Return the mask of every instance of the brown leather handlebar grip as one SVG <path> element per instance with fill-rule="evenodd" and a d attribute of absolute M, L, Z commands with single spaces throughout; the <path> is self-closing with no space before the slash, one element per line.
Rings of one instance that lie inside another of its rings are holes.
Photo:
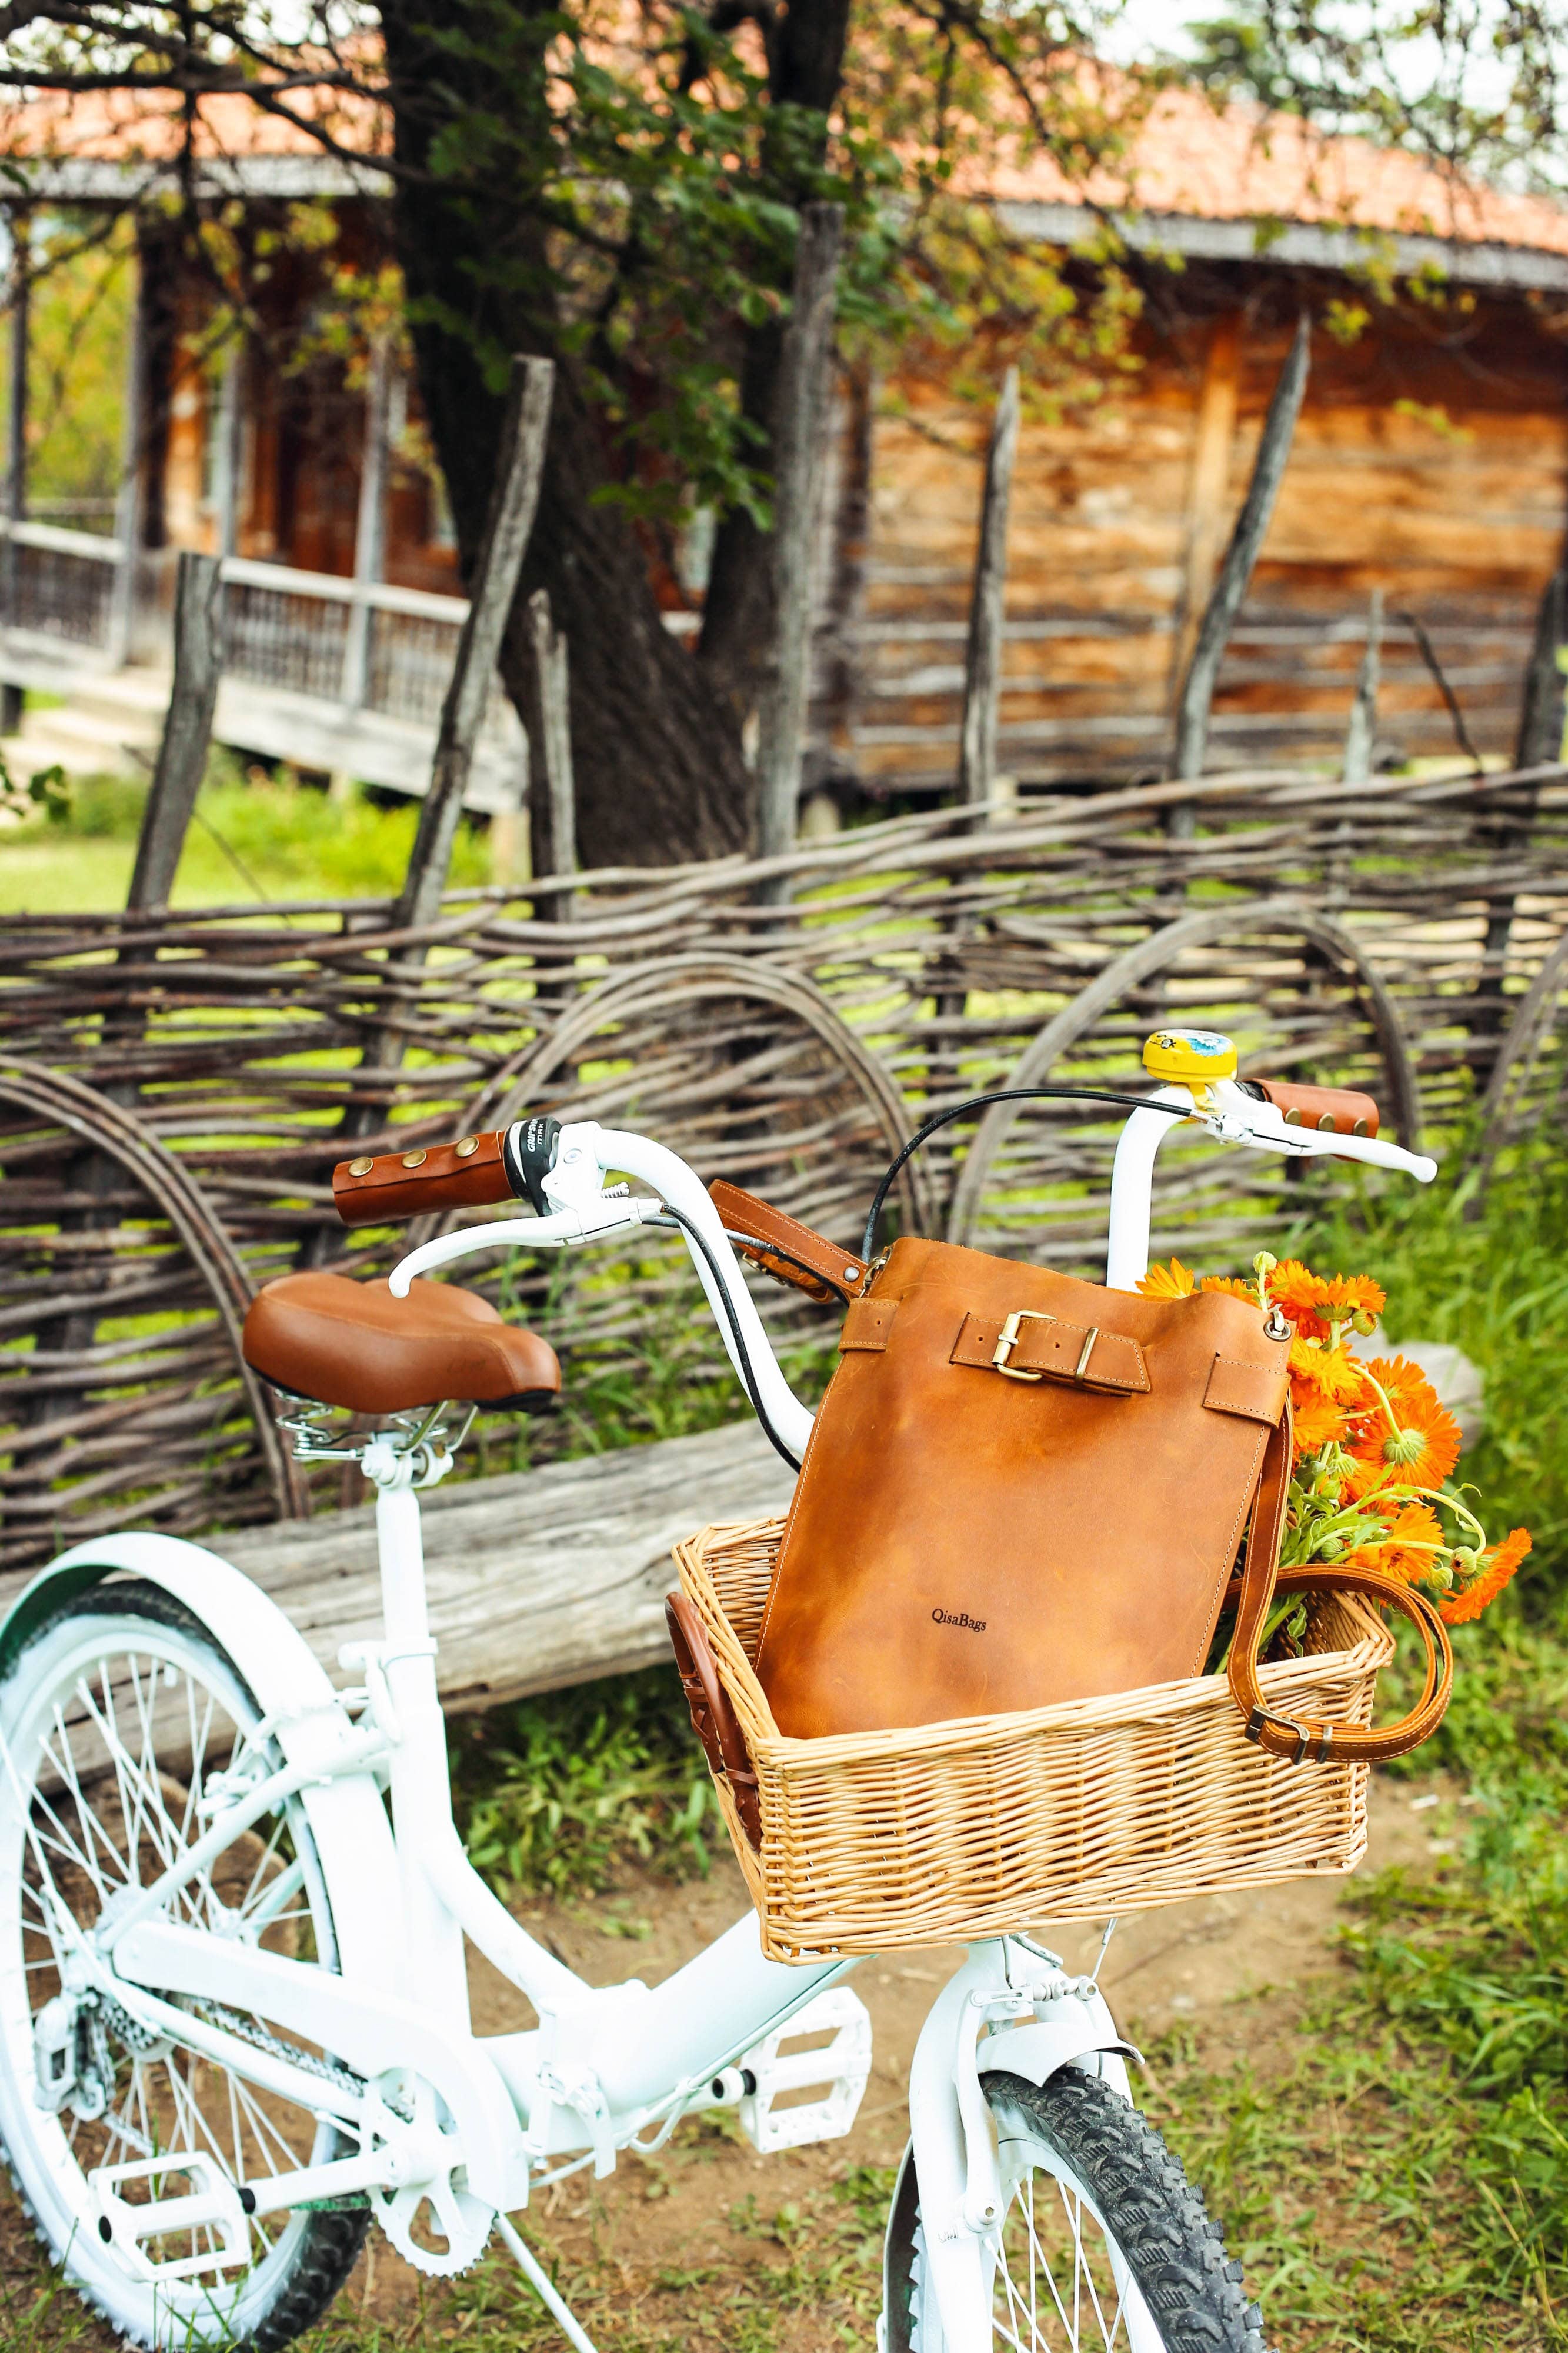
<path fill-rule="evenodd" d="M 429 1212 L 494 1204 L 515 1198 L 502 1155 L 503 1133 L 499 1131 L 463 1138 L 458 1142 L 376 1155 L 363 1155 L 337 1164 L 332 1174 L 334 1203 L 341 1220 L 347 1226 L 396 1222 Z"/>
<path fill-rule="evenodd" d="M 1286 1123 L 1345 1135 L 1377 1137 L 1381 1116 L 1375 1100 L 1363 1092 L 1289 1083 L 1273 1080 L 1259 1080 L 1249 1082 L 1283 1113 Z"/>

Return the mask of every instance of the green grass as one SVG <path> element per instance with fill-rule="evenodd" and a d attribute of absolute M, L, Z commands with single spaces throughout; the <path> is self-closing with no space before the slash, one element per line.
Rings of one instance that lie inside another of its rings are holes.
<path fill-rule="evenodd" d="M 1444 1799 L 1428 1819 L 1451 1852 L 1426 1876 L 1384 1873 L 1352 1886 L 1341 1972 L 1298 2014 L 1283 2010 L 1286 2063 L 1208 2071 L 1180 2040 L 1152 2052 L 1163 2125 L 1225 2219 L 1275 2337 L 1292 2353 L 1471 2353 L 1568 2346 L 1568 1426 L 1560 1406 L 1568 1339 L 1568 1178 L 1544 1151 L 1495 1186 L 1479 1212 L 1468 1182 L 1370 1197 L 1306 1244 L 1314 1265 L 1369 1271 L 1389 1289 L 1391 1331 L 1460 1344 L 1487 1375 L 1488 1430 L 1460 1468 L 1479 1488 L 1489 1525 L 1530 1525 L 1538 1547 L 1510 1590 L 1477 1626 L 1458 1630 L 1455 1700 L 1438 1736 L 1398 1770 L 1408 1787 L 1438 1769 Z M 1260 2044 L 1278 2018 L 1265 2000 L 1233 2039 Z"/>
<path fill-rule="evenodd" d="M 274 776 L 257 767 L 244 773 L 231 755 L 214 753 L 176 875 L 172 903 L 188 907 L 392 895 L 401 887 L 417 822 L 416 803 L 384 809 L 358 792 L 340 800 L 283 774 Z M 75 781 L 64 822 L 33 821 L 0 835 L 0 913 L 88 912 L 122 907 L 128 891 L 146 786 L 132 779 L 106 776 Z M 488 839 L 482 827 L 463 823 L 450 869 L 453 886 L 487 883 L 491 879 Z"/>
<path fill-rule="evenodd" d="M 1428 1818 L 1458 1850 L 1427 1878 L 1384 1873 L 1352 1890 L 1342 1970 L 1286 2028 L 1290 2058 L 1283 2068 L 1206 2071 L 1178 2043 L 1151 2052 L 1164 2111 L 1158 2118 L 1222 2215 L 1277 2339 L 1295 2353 L 1462 2353 L 1568 2345 L 1568 1866 L 1562 1830 L 1568 1806 L 1568 1614 L 1556 1609 L 1532 1628 L 1517 1608 L 1501 1622 L 1461 1632 L 1457 1701 L 1432 1750 L 1458 1793 Z M 1271 2021 L 1264 2004 L 1237 2039 L 1261 2042 Z"/>
<path fill-rule="evenodd" d="M 505 1894 L 547 1890 L 564 1894 L 598 1893 L 630 1857 L 653 1862 L 677 1875 L 707 1871 L 710 1838 L 724 1839 L 710 1780 L 673 1665 L 617 1676 L 457 1721 L 450 1735 L 455 1798 L 460 1830 L 476 1865 Z"/>

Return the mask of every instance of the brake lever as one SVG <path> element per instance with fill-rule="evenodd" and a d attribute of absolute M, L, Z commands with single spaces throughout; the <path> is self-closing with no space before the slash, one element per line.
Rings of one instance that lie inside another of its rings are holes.
<path fill-rule="evenodd" d="M 1260 1150 L 1272 1150 L 1291 1157 L 1331 1156 L 1398 1170 L 1426 1185 L 1437 1175 L 1437 1163 L 1430 1157 L 1372 1137 L 1357 1137 L 1287 1124 L 1278 1106 L 1248 1101 L 1245 1108 L 1235 1103 L 1213 1104 L 1197 1115 L 1218 1140 Z"/>
<path fill-rule="evenodd" d="M 412 1281 L 434 1268 L 479 1251 L 508 1248 L 540 1249 L 580 1245 L 619 1229 L 630 1229 L 663 1216 L 663 1204 L 654 1198 L 624 1197 L 602 1198 L 540 1217 L 504 1219 L 434 1239 L 397 1262 L 387 1280 L 395 1297 L 406 1298 Z"/>

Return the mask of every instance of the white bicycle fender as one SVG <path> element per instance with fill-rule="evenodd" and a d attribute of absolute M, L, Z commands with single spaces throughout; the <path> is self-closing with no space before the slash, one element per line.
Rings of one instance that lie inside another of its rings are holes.
<path fill-rule="evenodd" d="M 276 1736 L 288 1762 L 318 1765 L 328 1773 L 352 1730 L 329 1677 L 288 1617 L 257 1583 L 203 1546 L 151 1532 L 132 1532 L 92 1539 L 60 1555 L 24 1589 L 0 1628 L 0 1674 L 31 1631 L 57 1604 L 121 1572 L 157 1584 L 183 1603 L 232 1658 L 264 1714 L 280 1715 Z M 363 1771 L 302 1789 L 301 1798 L 326 1877 L 343 1978 L 392 1992 L 407 1991 L 402 1985 L 397 1938 L 385 1934 L 386 1891 L 399 1883 L 392 1832 L 374 1778 Z"/>
<path fill-rule="evenodd" d="M 1105 2076 L 1124 2097 L 1131 2097 L 1124 2062 L 1141 2060 L 1141 2052 L 1119 2035 L 1108 2005 L 1096 1988 L 1087 1993 L 1067 1993 L 1052 2002 L 1045 2019 L 990 2032 L 980 2043 L 975 2063 L 980 2073 L 1006 2071 L 1039 2086 L 1065 2068 L 1094 2056 L 1110 2063 L 1093 2071 Z"/>

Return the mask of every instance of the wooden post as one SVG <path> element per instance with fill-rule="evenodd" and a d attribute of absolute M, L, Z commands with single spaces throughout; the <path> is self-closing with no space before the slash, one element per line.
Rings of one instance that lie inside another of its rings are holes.
<path fill-rule="evenodd" d="M 1559 666 L 1559 655 L 1568 636 L 1568 565 L 1556 570 L 1542 595 L 1531 659 L 1525 678 L 1514 765 L 1521 770 L 1555 764 L 1563 758 L 1564 744 L 1564 696 L 1568 682 Z M 1476 995 L 1485 1002 L 1474 1025 L 1479 1040 L 1495 1041 L 1504 1027 L 1507 960 L 1516 902 L 1511 894 L 1493 900 L 1489 907 L 1481 968 Z M 1521 823 L 1500 833 L 1497 846 L 1500 853 L 1527 843 L 1538 804 L 1538 790 L 1527 786 L 1521 790 Z"/>
<path fill-rule="evenodd" d="M 369 358 L 357 514 L 353 576 L 354 593 L 346 632 L 341 692 L 345 706 L 357 711 L 366 702 L 370 681 L 371 639 L 374 613 L 366 591 L 384 575 L 391 358 L 387 339 L 382 335 L 373 342 Z"/>
<path fill-rule="evenodd" d="M 143 472 L 150 322 L 149 256 L 146 247 L 139 239 L 137 286 L 133 302 L 124 384 L 121 479 L 116 506 L 115 533 L 121 550 L 110 601 L 106 650 L 110 668 L 123 667 L 130 655 L 137 586 L 143 507 Z"/>
<path fill-rule="evenodd" d="M 1242 316 L 1236 311 L 1217 318 L 1210 336 L 1196 412 L 1185 503 L 1185 543 L 1180 598 L 1175 616 L 1170 689 L 1173 705 L 1189 666 L 1201 619 L 1211 595 L 1224 543 L 1226 506 L 1241 373 Z"/>
<path fill-rule="evenodd" d="M 29 222 L 26 214 L 17 207 L 10 212 L 11 260 L 5 515 L 13 525 L 25 522 L 26 512 L 26 441 L 30 319 Z M 20 626 L 20 548 L 8 533 L 0 554 L 0 606 L 7 627 Z M 0 735 L 14 735 L 21 726 L 24 703 L 23 688 L 8 681 L 0 683 Z"/>
<path fill-rule="evenodd" d="M 774 646 L 771 672 L 761 705 L 758 753 L 760 855 L 773 858 L 790 849 L 795 839 L 803 736 L 810 682 L 812 559 L 830 368 L 835 301 L 844 227 L 843 206 L 814 202 L 802 214 L 793 284 L 791 318 L 785 330 L 778 390 L 773 545 Z M 763 903 L 781 903 L 788 894 L 783 876 L 763 882 L 758 895 Z"/>
<path fill-rule="evenodd" d="M 531 880 L 532 871 L 529 844 L 530 760 L 526 738 L 520 746 L 516 766 L 508 781 L 507 797 L 501 807 L 492 811 L 489 831 L 491 875 L 494 883 L 522 886 Z"/>
<path fill-rule="evenodd" d="M 536 672 L 529 708 L 531 855 L 534 877 L 566 876 L 578 871 L 574 783 L 570 723 L 568 650 L 564 636 L 553 629 L 547 591 L 541 589 L 530 598 L 526 613 Z M 566 890 L 535 894 L 535 914 L 540 920 L 570 923 L 575 912 L 576 893 Z"/>
<path fill-rule="evenodd" d="M 1006 371 L 994 416 L 986 462 L 980 534 L 976 555 L 968 636 L 959 765 L 959 798 L 970 806 L 989 801 L 995 788 L 997 729 L 1003 664 L 1007 528 L 1012 481 L 1019 429 L 1019 383 L 1016 366 Z"/>
<path fill-rule="evenodd" d="M 512 362 L 510 396 L 501 435 L 496 485 L 470 590 L 470 607 L 460 634 L 452 678 L 443 707 L 431 776 L 395 920 L 398 928 L 414 928 L 434 918 L 445 885 L 476 745 L 537 506 L 543 465 L 554 367 L 548 359 L 517 357 Z"/>
<path fill-rule="evenodd" d="M 1310 321 L 1303 311 L 1266 417 L 1247 491 L 1203 617 L 1176 709 L 1175 775 L 1183 780 L 1200 776 L 1206 750 L 1213 696 L 1221 659 L 1267 534 L 1288 460 L 1307 384 L 1310 357 Z M 1173 804 L 1167 829 L 1178 838 L 1191 837 L 1196 822 L 1193 803 Z"/>
<path fill-rule="evenodd" d="M 1532 653 L 1526 671 L 1515 760 L 1516 768 L 1522 770 L 1560 762 L 1563 750 L 1565 680 L 1557 658 L 1568 640 L 1568 565 L 1556 570 L 1540 599 Z"/>
<path fill-rule="evenodd" d="M 1381 644 L 1384 613 L 1384 592 L 1373 588 L 1369 602 L 1366 642 L 1353 696 L 1342 755 L 1342 773 L 1345 784 L 1363 784 L 1372 776 L 1378 698 L 1381 680 Z"/>
<path fill-rule="evenodd" d="M 215 494 L 216 553 L 223 558 L 237 553 L 242 468 L 243 400 L 246 343 L 243 333 L 233 338 L 226 354 L 215 423 Z"/>
<path fill-rule="evenodd" d="M 153 780 L 145 807 L 127 905 L 130 910 L 145 911 L 166 907 L 205 769 L 221 669 L 220 559 L 184 551 L 179 555 L 174 620 L 174 664 L 173 688 Z"/>

